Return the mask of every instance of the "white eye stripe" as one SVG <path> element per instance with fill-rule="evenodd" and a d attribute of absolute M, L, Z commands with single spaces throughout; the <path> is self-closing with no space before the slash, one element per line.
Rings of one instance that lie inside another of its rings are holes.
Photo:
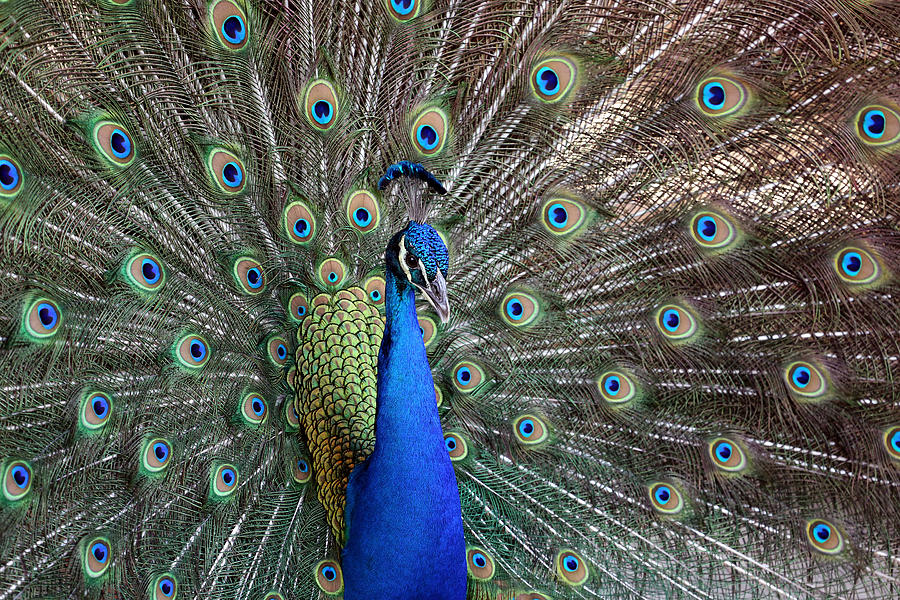
<path fill-rule="evenodd" d="M 399 244 L 399 248 L 398 259 L 402 269 L 406 276 L 408 281 L 412 282 L 412 278 L 408 267 L 406 263 L 406 259 L 407 251 L 405 247 L 405 235 L 401 237 Z"/>
<path fill-rule="evenodd" d="M 425 269 L 421 259 L 418 259 L 418 262 L 419 268 L 421 272 L 425 283 L 424 287 L 426 288 L 430 287 L 430 284 L 426 269 Z"/>
<path fill-rule="evenodd" d="M 408 253 L 405 246 L 405 234 L 401 239 L 399 245 L 398 259 L 400 263 L 401 267 L 407 278 L 407 280 L 413 283 L 413 279 L 408 265 L 406 259 Z M 425 281 L 425 287 L 428 287 L 430 284 L 428 276 L 421 259 L 415 257 L 418 265 L 417 267 L 420 271 Z"/>

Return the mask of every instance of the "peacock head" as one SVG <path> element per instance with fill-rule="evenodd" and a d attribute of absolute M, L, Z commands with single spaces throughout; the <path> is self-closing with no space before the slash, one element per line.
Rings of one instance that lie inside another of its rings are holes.
<path fill-rule="evenodd" d="M 401 286 L 409 284 L 422 293 L 435 310 L 443 323 L 449 320 L 449 308 L 446 284 L 449 262 L 449 256 L 446 246 L 435 229 L 428 225 L 410 221 L 405 228 L 393 236 L 388 246 L 386 256 L 388 269 Z"/>

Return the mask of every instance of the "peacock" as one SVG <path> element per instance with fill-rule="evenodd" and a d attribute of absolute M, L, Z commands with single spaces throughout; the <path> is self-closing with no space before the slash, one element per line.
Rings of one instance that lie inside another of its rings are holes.
<path fill-rule="evenodd" d="M 55 598 L 299 600 L 331 597 L 454 600 L 900 598 L 900 80 L 900 4 L 883 0 L 50 0 L 0 0 L 0 600 Z"/>

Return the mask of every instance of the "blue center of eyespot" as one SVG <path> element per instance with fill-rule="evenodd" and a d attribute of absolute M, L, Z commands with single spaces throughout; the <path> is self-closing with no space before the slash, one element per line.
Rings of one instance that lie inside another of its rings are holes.
<path fill-rule="evenodd" d="M 522 303 L 517 299 L 512 299 L 507 303 L 506 312 L 510 319 L 518 321 L 523 317 L 524 309 Z"/>
<path fill-rule="evenodd" d="M 330 272 L 328 276 L 328 280 L 333 283 L 337 281 L 338 279 L 338 275 L 336 272 L 332 271 L 333 272 Z"/>
<path fill-rule="evenodd" d="M 843 271 L 849 276 L 855 276 L 860 272 L 862 263 L 862 256 L 857 252 L 847 252 L 843 257 L 841 263 Z"/>
<path fill-rule="evenodd" d="M 671 493 L 668 487 L 664 486 L 661 486 L 656 489 L 654 496 L 658 503 L 662 504 L 666 504 L 669 500 L 671 496 Z"/>
<path fill-rule="evenodd" d="M 4 159 L 0 161 L 0 187 L 8 191 L 13 189 L 18 185 L 19 179 L 18 169 L 15 166 L 11 161 Z"/>
<path fill-rule="evenodd" d="M 457 444 L 454 438 L 452 437 L 447 437 L 445 441 L 445 445 L 448 451 L 453 451 L 457 448 Z"/>
<path fill-rule="evenodd" d="M 20 465 L 16 465 L 11 471 L 12 477 L 15 483 L 19 488 L 24 489 L 27 485 L 30 478 L 28 470 Z"/>
<path fill-rule="evenodd" d="M 407 15 L 413 10 L 414 4 L 414 0 L 391 0 L 391 5 L 394 11 L 399 14 L 403 16 Z"/>
<path fill-rule="evenodd" d="M 574 572 L 578 569 L 579 565 L 578 559 L 573 556 L 567 556 L 563 562 L 563 566 L 566 571 L 570 572 Z"/>
<path fill-rule="evenodd" d="M 250 287 L 254 289 L 258 289 L 262 284 L 262 279 L 260 270 L 255 267 L 247 270 L 247 282 Z"/>
<path fill-rule="evenodd" d="M 108 552 L 107 548 L 105 544 L 101 542 L 97 542 L 92 545 L 90 552 L 97 561 L 101 563 L 105 563 L 108 557 Z"/>
<path fill-rule="evenodd" d="M 520 434 L 524 437 L 530 437 L 533 433 L 535 428 L 534 423 L 531 419 L 526 419 L 519 423 L 519 430 Z"/>
<path fill-rule="evenodd" d="M 366 227 L 371 223 L 372 219 L 371 213 L 367 209 L 363 208 L 357 208 L 353 214 L 355 223 L 361 227 Z"/>
<path fill-rule="evenodd" d="M 252 409 L 257 416 L 261 416 L 265 410 L 265 406 L 261 399 L 257 397 L 253 397 L 252 402 Z"/>
<path fill-rule="evenodd" d="M 145 258 L 142 260 L 141 271 L 146 283 L 150 284 L 154 284 L 160 279 L 160 272 L 159 265 L 153 260 L 149 258 Z"/>
<path fill-rule="evenodd" d="M 680 316 L 677 310 L 673 309 L 669 309 L 664 312 L 663 317 L 663 322 L 664 326 L 667 330 L 671 332 L 675 332 L 678 328 L 680 323 Z"/>
<path fill-rule="evenodd" d="M 51 305 L 47 303 L 40 303 L 38 306 L 38 315 L 41 323 L 45 329 L 50 330 L 54 328 L 58 320 L 58 315 L 56 309 Z"/>
<path fill-rule="evenodd" d="M 304 473 L 308 472 L 309 468 L 309 467 L 306 461 L 302 459 L 298 459 L 297 463 L 298 469 L 300 472 Z"/>
<path fill-rule="evenodd" d="M 174 585 L 171 579 L 165 578 L 160 581 L 159 586 L 160 591 L 167 597 L 171 596 L 174 590 Z"/>
<path fill-rule="evenodd" d="M 893 432 L 891 436 L 890 443 L 894 451 L 900 453 L 900 430 L 896 430 L 898 431 Z"/>
<path fill-rule="evenodd" d="M 611 395 L 616 395 L 619 390 L 621 386 L 619 376 L 610 376 L 605 379 L 604 386 L 605 391 Z"/>
<path fill-rule="evenodd" d="M 332 119 L 334 111 L 331 103 L 325 100 L 317 100 L 312 107 L 312 116 L 317 123 L 324 125 L 329 123 Z"/>
<path fill-rule="evenodd" d="M 305 219 L 298 219 L 294 224 L 293 229 L 295 234 L 299 237 L 305 237 L 310 229 L 309 222 Z"/>
<path fill-rule="evenodd" d="M 864 116 L 863 131 L 870 137 L 874 139 L 879 139 L 884 135 L 885 129 L 885 116 L 882 110 L 869 110 Z"/>
<path fill-rule="evenodd" d="M 324 578 L 328 581 L 333 581 L 336 579 L 337 575 L 336 571 L 333 567 L 329 566 L 324 566 L 321 572 Z"/>
<path fill-rule="evenodd" d="M 286 357 L 287 351 L 286 347 L 282 344 L 279 344 L 276 350 L 277 355 L 280 359 L 284 359 Z"/>
<path fill-rule="evenodd" d="M 93 398 L 91 406 L 95 416 L 101 419 L 105 418 L 108 412 L 109 407 L 108 403 L 104 397 L 97 396 Z"/>
<path fill-rule="evenodd" d="M 813 534 L 817 541 L 821 543 L 826 542 L 830 538 L 831 534 L 831 530 L 829 526 L 820 523 L 813 528 Z"/>
<path fill-rule="evenodd" d="M 381 293 L 379 290 L 375 289 L 370 292 L 370 298 L 374 301 L 378 302 L 381 298 Z"/>
<path fill-rule="evenodd" d="M 190 345 L 190 353 L 196 362 L 200 362 L 205 357 L 206 353 L 206 349 L 205 344 L 198 340 L 193 340 Z"/>
<path fill-rule="evenodd" d="M 727 461 L 731 456 L 733 451 L 731 445 L 727 443 L 723 442 L 717 446 L 716 452 L 718 457 L 723 461 Z"/>
<path fill-rule="evenodd" d="M 110 146 L 114 156 L 121 159 L 127 157 L 131 152 L 131 142 L 127 135 L 120 129 L 114 129 L 110 136 Z"/>
<path fill-rule="evenodd" d="M 237 45 L 243 42 L 246 37 L 246 31 L 243 20 L 237 15 L 232 15 L 225 19 L 222 25 L 222 34 L 229 43 Z"/>
<path fill-rule="evenodd" d="M 233 188 L 240 186 L 243 178 L 242 172 L 240 168 L 233 160 L 225 165 L 222 170 L 222 176 L 226 185 Z"/>
<path fill-rule="evenodd" d="M 153 452 L 156 458 L 161 462 L 165 462 L 169 455 L 169 449 L 166 443 L 160 442 L 156 442 L 153 447 Z"/>
<path fill-rule="evenodd" d="M 472 561 L 476 566 L 480 568 L 484 568 L 487 564 L 487 560 L 483 553 L 478 552 L 473 554 Z"/>
<path fill-rule="evenodd" d="M 235 473 L 231 468 L 226 468 L 221 471 L 221 478 L 223 482 L 226 486 L 232 486 L 235 480 Z"/>
<path fill-rule="evenodd" d="M 712 110 L 719 110 L 724 106 L 726 97 L 725 89 L 719 82 L 711 82 L 703 85 L 702 97 L 703 102 L 706 107 Z"/>
<path fill-rule="evenodd" d="M 426 150 L 431 150 L 438 146 L 438 134 L 432 126 L 425 124 L 418 126 L 416 137 L 419 144 Z"/>
<path fill-rule="evenodd" d="M 797 387 L 801 388 L 806 387 L 809 383 L 811 379 L 811 374 L 810 370 L 806 367 L 799 366 L 795 368 L 792 376 L 792 380 Z"/>
<path fill-rule="evenodd" d="M 566 209 L 562 204 L 557 203 L 550 206 L 548 210 L 550 225 L 557 229 L 561 229 L 566 226 L 568 219 L 568 213 Z"/>
<path fill-rule="evenodd" d="M 697 223 L 697 234 L 703 239 L 708 242 L 712 241 L 715 237 L 717 229 L 715 220 L 707 215 L 699 219 Z"/>
<path fill-rule="evenodd" d="M 471 370 L 467 367 L 461 367 L 457 372 L 457 381 L 462 385 L 467 385 L 471 379 Z"/>
<path fill-rule="evenodd" d="M 559 77 L 554 70 L 548 67 L 542 67 L 537 72 L 535 76 L 535 82 L 540 92 L 546 95 L 554 95 L 559 91 L 560 87 Z"/>

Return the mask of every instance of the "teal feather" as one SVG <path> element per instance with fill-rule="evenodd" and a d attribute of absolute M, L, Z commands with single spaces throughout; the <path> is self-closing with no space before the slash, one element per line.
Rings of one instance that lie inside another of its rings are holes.
<path fill-rule="evenodd" d="M 690 0 L 675 2 L 337 2 L 85 0 L 6 0 L 0 8 L 0 597 L 307 598 L 342 594 L 343 492 L 350 474 L 375 448 L 375 361 L 385 309 L 385 248 L 411 218 L 432 224 L 449 250 L 447 324 L 419 294 L 418 315 L 433 381 L 416 380 L 418 395 L 435 389 L 444 441 L 456 477 L 466 551 L 446 572 L 465 572 L 469 598 L 893 598 L 900 592 L 900 410 L 897 406 L 900 146 L 900 10 L 890 1 Z M 403 160 L 422 164 L 447 190 L 407 177 L 379 190 L 388 167 Z M 422 564 L 445 564 L 449 557 L 428 555 Z"/>

